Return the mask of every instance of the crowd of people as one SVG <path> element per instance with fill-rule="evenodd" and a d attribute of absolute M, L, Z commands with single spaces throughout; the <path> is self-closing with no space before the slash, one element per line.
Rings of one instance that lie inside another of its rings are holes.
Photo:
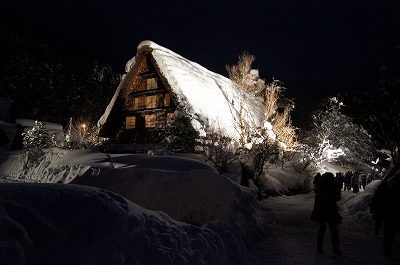
<path fill-rule="evenodd" d="M 370 183 L 375 180 L 382 180 L 384 174 L 376 172 L 366 174 L 365 175 L 363 171 L 348 171 L 344 173 L 340 172 L 337 172 L 335 176 L 335 182 L 336 182 L 339 189 L 340 190 L 347 191 L 351 191 L 355 193 L 359 192 L 362 188 L 362 190 L 365 190 L 366 185 Z"/>
<path fill-rule="evenodd" d="M 336 202 L 340 200 L 341 196 L 341 191 L 351 191 L 355 193 L 359 192 L 361 189 L 365 190 L 366 185 L 375 180 L 382 180 L 371 200 L 370 211 L 375 221 L 375 233 L 378 233 L 382 222 L 384 229 L 383 251 L 386 257 L 390 258 L 394 242 L 396 235 L 400 233 L 400 217 L 398 213 L 398 203 L 400 200 L 400 169 L 394 176 L 388 179 L 384 179 L 382 174 L 378 173 L 370 173 L 366 175 L 361 171 L 348 171 L 345 173 L 337 172 L 335 176 L 331 171 L 323 174 L 318 173 L 314 178 L 315 192 L 315 198 L 314 207 L 310 219 L 319 223 L 319 228 L 317 240 L 317 252 L 324 254 L 323 245 L 324 234 L 328 225 L 330 230 L 333 249 L 334 253 L 340 255 L 339 232 L 338 225 L 342 220 L 337 207 Z"/>

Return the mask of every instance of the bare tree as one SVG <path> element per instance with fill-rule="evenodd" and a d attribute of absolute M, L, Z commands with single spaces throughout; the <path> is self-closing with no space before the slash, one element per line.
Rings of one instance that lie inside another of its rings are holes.
<path fill-rule="evenodd" d="M 251 66 L 255 59 L 255 56 L 251 55 L 245 51 L 243 54 L 239 56 L 239 60 L 237 65 L 227 66 L 226 67 L 229 77 L 233 82 L 239 92 L 238 97 L 234 100 L 232 100 L 232 105 L 237 105 L 238 117 L 236 121 L 239 132 L 240 137 L 239 141 L 241 146 L 244 146 L 251 131 L 250 125 L 245 118 L 250 110 L 251 106 L 248 101 L 252 99 L 254 104 L 254 100 L 255 96 L 260 96 L 265 89 L 265 81 L 259 78 L 257 70 L 253 70 Z"/>
<path fill-rule="evenodd" d="M 277 80 L 273 80 L 270 84 L 266 85 L 264 80 L 259 77 L 258 70 L 252 69 L 251 65 L 256 58 L 246 52 L 239 56 L 239 61 L 237 65 L 230 66 L 226 66 L 230 78 L 237 89 L 238 93 L 237 97 L 232 102 L 232 114 L 236 122 L 236 126 L 239 133 L 239 145 L 244 152 L 240 152 L 242 164 L 242 172 L 248 172 L 250 176 L 259 190 L 259 200 L 265 195 L 266 191 L 265 180 L 263 174 L 266 163 L 276 156 L 279 157 L 282 151 L 280 150 L 283 146 L 292 148 L 297 145 L 296 136 L 296 129 L 292 126 L 290 118 L 290 112 L 292 107 L 279 97 L 284 89 L 281 82 Z M 256 110 L 260 114 L 259 119 L 257 124 L 250 124 L 251 119 L 248 115 L 256 115 Z M 236 110 L 238 118 L 234 115 Z"/>
<path fill-rule="evenodd" d="M 293 107 L 293 102 L 290 100 L 284 103 L 280 98 L 284 89 L 281 82 L 277 80 L 273 80 L 270 84 L 267 85 L 265 90 L 264 105 L 264 122 L 269 121 L 273 126 L 273 130 L 277 137 L 277 140 L 285 145 L 285 149 L 295 150 L 298 146 L 296 129 L 292 124 L 290 116 L 290 112 Z"/>

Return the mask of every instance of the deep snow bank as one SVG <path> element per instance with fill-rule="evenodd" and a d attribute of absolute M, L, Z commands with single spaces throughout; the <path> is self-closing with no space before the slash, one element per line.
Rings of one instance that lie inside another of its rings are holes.
<path fill-rule="evenodd" d="M 74 179 L 71 183 L 76 184 L 92 186 L 106 189 L 117 193 L 147 209 L 165 212 L 173 218 L 177 220 L 201 226 L 217 220 L 221 220 L 238 230 L 247 239 L 255 239 L 265 233 L 266 225 L 257 206 L 256 195 L 254 191 L 241 186 L 217 173 L 203 170 L 179 171 L 166 171 L 138 168 L 120 168 L 116 169 L 102 168 L 97 171 L 88 171 L 83 175 Z"/>
<path fill-rule="evenodd" d="M 12 181 L 20 182 L 61 183 L 69 183 L 74 178 L 85 168 L 84 164 L 76 164 L 72 163 L 60 165 L 53 165 L 52 162 L 73 151 L 59 148 L 49 148 L 37 153 L 37 158 L 33 161 L 27 161 L 23 151 L 4 151 L 0 153 L 0 177 Z"/>
<path fill-rule="evenodd" d="M 27 165 L 22 154 L 9 154 L 4 164 L 0 165 L 0 177 L 9 180 L 21 182 L 64 183 L 69 183 L 76 178 L 75 183 L 108 189 L 117 193 L 149 210 L 157 210 L 165 212 L 177 220 L 200 226 L 218 220 L 222 220 L 239 231 L 245 239 L 251 240 L 259 238 L 267 228 L 258 208 L 254 192 L 235 183 L 217 173 L 214 168 L 198 160 L 175 156 L 157 155 L 108 154 L 88 149 L 75 151 L 53 148 L 47 150 L 31 165 Z"/>
<path fill-rule="evenodd" d="M 199 227 L 175 221 L 161 212 L 153 212 L 140 207 L 118 195 L 108 191 L 95 188 L 75 185 L 55 184 L 28 184 L 0 183 L 0 260 L 6 264 L 111 264 L 115 265 L 122 264 L 243 264 L 243 254 L 244 248 L 238 235 L 232 230 L 221 222 L 213 222 L 203 227 Z"/>

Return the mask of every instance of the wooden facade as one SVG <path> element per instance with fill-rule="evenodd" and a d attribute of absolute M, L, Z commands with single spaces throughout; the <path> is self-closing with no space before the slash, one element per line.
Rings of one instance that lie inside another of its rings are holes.
<path fill-rule="evenodd" d="M 151 48 L 146 48 L 141 50 L 136 57 L 136 62 L 132 69 L 128 72 L 121 85 L 122 85 L 117 104 L 123 105 L 112 109 L 114 118 L 111 117 L 112 122 L 100 130 L 100 136 L 114 139 L 116 144 L 140 144 L 155 143 L 160 141 L 160 134 L 165 131 L 168 122 L 173 119 L 176 108 L 176 104 L 167 82 L 160 74 L 151 56 Z M 119 131 L 114 133 L 110 132 L 111 126 L 119 126 Z M 117 119 L 120 125 L 114 123 Z"/>

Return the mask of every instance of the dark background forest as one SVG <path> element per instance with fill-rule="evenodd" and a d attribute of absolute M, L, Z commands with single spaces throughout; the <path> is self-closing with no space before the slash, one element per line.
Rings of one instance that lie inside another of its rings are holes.
<path fill-rule="evenodd" d="M 120 76 L 110 65 L 98 62 L 94 56 L 77 52 L 55 50 L 46 43 L 27 39 L 9 32 L 2 32 L 0 36 L 0 97 L 10 98 L 13 100 L 11 114 L 8 123 L 17 118 L 25 118 L 59 123 L 65 126 L 71 118 L 95 124 L 104 111 L 112 96 L 119 82 Z"/>

